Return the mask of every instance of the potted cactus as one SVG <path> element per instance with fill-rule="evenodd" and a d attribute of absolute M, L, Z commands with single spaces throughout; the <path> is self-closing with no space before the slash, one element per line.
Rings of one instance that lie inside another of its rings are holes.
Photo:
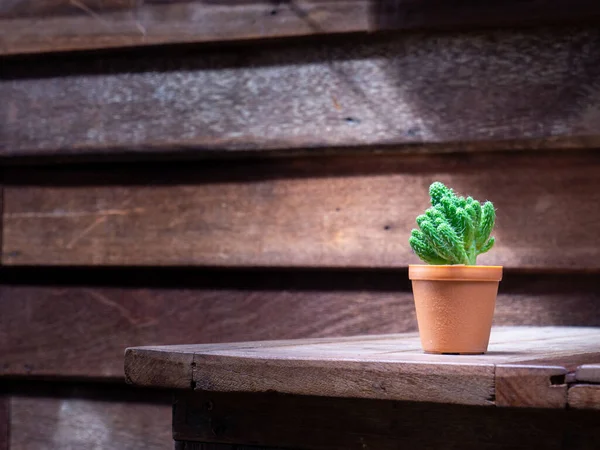
<path fill-rule="evenodd" d="M 412 283 L 422 348 L 428 353 L 479 354 L 487 351 L 499 282 L 502 277 L 502 266 L 476 266 L 477 256 L 488 251 L 494 246 L 495 238 L 490 236 L 495 223 L 495 208 L 489 200 L 483 204 L 470 197 L 459 197 L 449 188 L 436 181 L 430 186 L 431 207 L 416 219 L 419 229 L 413 229 L 409 242 L 415 254 L 428 265 L 409 265 L 409 277 Z"/>

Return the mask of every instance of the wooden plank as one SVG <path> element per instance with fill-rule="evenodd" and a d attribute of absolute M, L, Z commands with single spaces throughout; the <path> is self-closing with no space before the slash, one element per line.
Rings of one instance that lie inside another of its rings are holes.
<path fill-rule="evenodd" d="M 0 450 L 9 450 L 10 424 L 10 410 L 9 397 L 3 393 L 0 396 Z"/>
<path fill-rule="evenodd" d="M 568 403 L 570 408 L 579 409 L 591 409 L 600 410 L 600 385 L 584 384 L 577 384 L 577 385 L 570 387 L 568 393 Z"/>
<path fill-rule="evenodd" d="M 320 267 L 401 267 L 420 262 L 406 243 L 417 218 L 429 205 L 428 184 L 438 179 L 460 192 L 482 199 L 492 199 L 498 210 L 495 249 L 477 259 L 479 264 L 497 264 L 515 268 L 600 269 L 600 253 L 591 224 L 600 222 L 600 214 L 589 208 L 589 202 L 600 202 L 597 180 L 600 158 L 596 152 L 546 154 L 543 159 L 532 154 L 500 153 L 456 157 L 451 155 L 423 156 L 378 155 L 359 157 L 306 158 L 211 164 L 140 169 L 135 177 L 129 169 L 78 168 L 34 173 L 16 170 L 6 175 L 3 256 L 6 265 L 136 265 L 172 265 Z"/>
<path fill-rule="evenodd" d="M 600 364 L 587 364 L 589 365 L 584 365 L 577 368 L 576 375 L 576 379 L 578 382 L 595 383 L 600 383 Z"/>
<path fill-rule="evenodd" d="M 100 1 L 95 0 L 79 1 L 58 0 L 52 1 L 16 0 L 0 5 L 0 54 L 31 53 L 191 42 L 206 42 L 274 38 L 354 32 L 371 32 L 384 29 L 400 29 L 499 26 L 513 26 L 549 23 L 591 22 L 600 18 L 600 7 L 593 0 L 545 0 L 531 3 L 514 1 L 509 2 L 489 1 L 483 4 L 477 1 L 422 0 L 409 2 L 402 0 L 297 0 L 293 2 L 248 1 L 240 2 L 228 2 L 174 1 L 166 3 L 158 1 L 130 2 L 122 0 Z"/>
<path fill-rule="evenodd" d="M 271 391 L 289 394 L 337 397 L 368 398 L 413 401 L 450 403 L 474 405 L 492 405 L 494 385 L 494 365 L 465 366 L 448 364 L 435 367 L 424 364 L 403 363 L 402 369 L 397 364 L 385 362 L 335 361 L 315 361 L 309 360 L 287 361 L 257 357 L 232 358 L 210 355 L 194 355 L 194 380 L 196 389 L 220 392 L 258 392 Z M 223 364 L 230 366 L 228 373 L 222 370 Z"/>
<path fill-rule="evenodd" d="M 588 411 L 469 407 L 465 406 L 355 399 L 341 399 L 268 394 L 247 394 L 198 393 L 179 396 L 174 416 L 174 435 L 179 439 L 216 442 L 235 445 L 248 444 L 312 450 L 361 450 L 366 448 L 382 450 L 405 448 L 448 449 L 521 449 L 542 448 L 546 449 L 579 448 L 594 448 L 598 438 L 597 416 Z"/>
<path fill-rule="evenodd" d="M 9 285 L 0 286 L 0 352 L 3 356 L 0 366 L 0 375 L 123 379 L 123 351 L 128 346 L 231 342 L 397 333 L 416 331 L 417 327 L 412 296 L 406 271 L 278 270 L 261 271 L 241 270 L 137 270 L 123 269 L 91 271 L 70 268 L 62 270 L 3 270 L 3 281 Z M 507 272 L 502 283 L 495 312 L 495 325 L 571 325 L 600 326 L 600 282 L 596 275 L 524 274 Z M 142 381 L 139 376 L 133 377 L 138 384 L 152 384 L 153 378 Z M 51 285 L 26 286 L 34 281 Z"/>
<path fill-rule="evenodd" d="M 565 381 L 567 370 L 563 367 L 541 366 L 511 365 L 497 365 L 495 373 L 495 405 L 505 407 L 561 408 L 567 407 L 567 385 Z"/>
<path fill-rule="evenodd" d="M 596 352 L 600 329 L 575 327 L 501 327 L 493 330 L 488 354 L 465 357 L 460 355 L 429 355 L 422 352 L 417 334 L 391 335 L 349 339 L 276 342 L 261 342 L 247 345 L 231 344 L 219 348 L 199 346 L 150 348 L 155 359 L 168 359 L 173 351 L 193 354 L 191 386 L 199 390 L 219 392 L 276 392 L 288 394 L 468 404 L 493 405 L 495 397 L 499 395 L 499 406 L 565 408 L 566 402 L 565 368 L 559 367 L 534 367 L 516 364 L 521 361 L 540 360 L 567 355 L 583 362 Z M 146 358 L 140 358 L 139 363 L 152 376 L 153 366 L 147 364 Z M 173 371 L 186 371 L 176 376 L 183 378 L 189 371 L 189 367 L 172 366 Z M 135 371 L 138 361 L 133 353 L 126 363 Z"/>
<path fill-rule="evenodd" d="M 30 0 L 16 0 L 0 7 L 0 48 L 2 54 L 30 53 L 175 43 L 223 41 L 268 38 L 344 32 L 370 31 L 369 9 L 371 1 L 365 0 L 300 0 L 293 4 L 264 1 L 224 2 L 183 1 L 163 2 L 157 1 L 133 2 L 121 0 L 71 2 L 67 0 L 34 3 Z"/>
<path fill-rule="evenodd" d="M 337 291 L 299 291 L 269 288 L 265 290 L 236 288 L 235 284 L 229 288 L 208 287 L 204 289 L 170 289 L 79 287 L 0 287 L 0 351 L 4 356 L 0 366 L 0 375 L 33 375 L 123 379 L 123 353 L 126 347 L 138 345 L 200 343 L 348 335 L 372 332 L 382 333 L 415 330 L 414 307 L 410 293 Z M 196 274 L 197 280 L 210 278 L 211 274 Z M 223 274 L 220 279 L 229 278 L 232 274 Z"/>
<path fill-rule="evenodd" d="M 170 402 L 164 400 L 165 393 L 158 394 L 148 391 L 143 392 L 123 389 L 102 388 L 95 390 L 81 386 L 50 388 L 52 392 L 40 393 L 33 383 L 25 385 L 26 392 L 15 393 L 11 398 L 11 421 L 10 450 L 56 450 L 61 449 L 136 450 L 141 448 L 151 450 L 162 450 L 172 447 L 171 418 L 171 409 Z M 113 392 L 118 392 L 120 396 L 114 397 Z"/>
<path fill-rule="evenodd" d="M 597 130 L 599 46 L 597 26 L 575 30 L 561 28 L 460 33 L 371 36 L 335 40 L 327 44 L 308 42 L 298 45 L 273 45 L 179 52 L 75 56 L 6 60 L 0 85 L 0 97 L 7 99 L 0 110 L 3 126 L 0 130 L 1 156 L 78 155 L 133 155 L 143 153 L 166 153 L 179 157 L 229 151 L 299 150 L 396 145 L 452 145 L 459 148 L 478 148 L 475 143 L 517 141 L 528 146 L 571 148 L 597 147 L 600 141 Z"/>

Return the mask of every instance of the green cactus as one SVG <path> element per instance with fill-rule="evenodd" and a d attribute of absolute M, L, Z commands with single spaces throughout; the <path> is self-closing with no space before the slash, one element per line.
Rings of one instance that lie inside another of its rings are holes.
<path fill-rule="evenodd" d="M 482 205 L 471 197 L 466 198 L 457 196 L 451 189 L 438 182 L 434 182 L 430 187 L 429 191 L 432 205 L 424 214 L 417 217 L 416 221 L 421 230 L 413 229 L 409 241 L 410 246 L 420 259 L 429 264 L 438 265 L 454 265 L 458 264 L 475 265 L 477 256 L 490 250 L 493 246 L 495 241 L 494 237 L 490 237 L 495 221 L 495 210 L 493 204 L 488 201 Z"/>

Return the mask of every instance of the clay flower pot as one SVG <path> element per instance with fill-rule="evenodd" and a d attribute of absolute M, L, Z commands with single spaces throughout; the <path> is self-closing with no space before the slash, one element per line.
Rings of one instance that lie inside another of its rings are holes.
<path fill-rule="evenodd" d="M 502 266 L 436 265 L 409 265 L 409 278 L 412 282 L 419 331 L 423 350 L 428 353 L 481 354 L 487 351 L 498 288 L 502 275 Z"/>

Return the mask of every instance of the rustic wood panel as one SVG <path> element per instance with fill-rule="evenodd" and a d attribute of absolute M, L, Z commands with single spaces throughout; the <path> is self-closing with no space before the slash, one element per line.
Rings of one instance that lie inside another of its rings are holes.
<path fill-rule="evenodd" d="M 0 4 L 0 54 L 30 53 L 175 43 L 224 41 L 351 32 L 369 32 L 384 29 L 406 29 L 440 27 L 519 25 L 581 21 L 590 22 L 600 18 L 600 6 L 592 0 L 545 0 L 540 2 L 490 1 L 483 3 L 476 1 L 421 0 L 410 2 L 403 0 L 298 0 L 292 2 L 276 2 L 264 0 L 220 1 L 172 1 L 80 0 L 14 0 Z"/>
<path fill-rule="evenodd" d="M 578 382 L 600 383 L 600 364 L 591 364 L 587 365 L 584 365 L 577 368 L 576 374 L 576 378 Z"/>
<path fill-rule="evenodd" d="M 16 0 L 0 7 L 0 48 L 2 53 L 6 54 L 118 47 L 171 43 L 225 41 L 360 31 L 369 31 L 375 27 L 370 24 L 370 0 L 300 0 L 292 3 L 265 1 L 173 1 L 165 2 L 153 0 L 147 1 L 112 0 L 108 1 L 89 0 L 75 1 L 66 0 L 46 1 Z"/>
<path fill-rule="evenodd" d="M 202 393 L 195 396 L 180 396 L 174 416 L 174 434 L 179 439 L 240 444 L 249 444 L 315 450 L 361 449 L 395 450 L 399 448 L 454 449 L 532 449 L 594 448 L 600 435 L 597 425 L 597 415 L 584 411 L 469 407 L 463 406 L 369 400 L 319 398 L 304 396 L 282 396 L 271 394 L 244 395 L 240 394 Z"/>
<path fill-rule="evenodd" d="M 497 327 L 492 330 L 488 352 L 483 355 L 433 355 L 424 353 L 417 333 L 366 336 L 349 338 L 275 341 L 237 344 L 170 346 L 129 348 L 125 356 L 126 373 L 147 372 L 140 385 L 152 379 L 157 387 L 180 387 L 155 383 L 169 380 L 157 379 L 152 372 L 160 371 L 179 372 L 178 380 L 188 376 L 191 365 L 192 374 L 188 389 L 221 392 L 274 392 L 288 394 L 348 398 L 364 398 L 493 406 L 499 394 L 501 406 L 563 408 L 566 404 L 565 368 L 547 365 L 543 361 L 564 356 L 575 358 L 582 364 L 595 361 L 598 356 L 597 342 L 600 337 L 600 328 L 572 327 Z M 194 356 L 187 367 L 170 363 L 172 352 Z M 532 361 L 530 366 L 522 363 Z"/>
<path fill-rule="evenodd" d="M 565 379 L 567 372 L 566 368 L 547 366 L 503 365 L 496 367 L 495 376 L 495 405 L 503 407 L 523 407 L 546 408 L 565 408 L 567 404 L 567 385 Z"/>
<path fill-rule="evenodd" d="M 569 388 L 568 401 L 569 407 L 577 409 L 591 409 L 600 410 L 600 385 L 584 384 L 579 384 Z"/>
<path fill-rule="evenodd" d="M 3 260 L 7 265 L 156 265 L 401 267 L 420 262 L 407 244 L 416 217 L 429 206 L 428 186 L 435 179 L 482 200 L 491 199 L 497 207 L 496 248 L 477 259 L 480 264 L 499 264 L 510 268 L 579 269 L 592 270 L 600 268 L 600 249 L 595 231 L 600 221 L 600 213 L 588 205 L 600 202 L 597 173 L 600 168 L 600 156 L 597 152 L 558 153 L 540 155 L 509 153 L 423 156 L 377 155 L 373 156 L 283 159 L 252 162 L 219 162 L 198 166 L 137 169 L 134 175 L 128 165 L 108 169 L 81 168 L 29 173 L 16 170 L 7 174 L 5 191 Z"/>
<path fill-rule="evenodd" d="M 0 374 L 122 379 L 123 373 L 123 350 L 129 346 L 208 343 L 409 332 L 417 329 L 414 307 L 406 270 L 372 271 L 296 270 L 245 271 L 241 270 L 186 271 L 165 269 L 137 271 L 125 269 L 90 271 L 69 268 L 15 271 L 3 270 L 3 280 L 14 284 L 0 287 Z M 508 271 L 502 281 L 496 308 L 495 325 L 575 325 L 600 326 L 600 282 L 596 275 L 525 275 Z M 28 286 L 34 280 L 52 285 Z M 119 287 L 103 287 L 100 283 L 111 283 Z"/>
<path fill-rule="evenodd" d="M 3 287 L 0 291 L 1 328 L 0 347 L 4 357 L 0 365 L 2 375 L 42 375 L 123 378 L 123 350 L 130 345 L 181 344 L 206 342 L 235 341 L 356 334 L 372 332 L 405 331 L 416 327 L 412 302 L 407 293 L 313 292 L 210 290 L 169 289 L 51 288 Z"/>
<path fill-rule="evenodd" d="M 129 389 L 104 387 L 66 386 L 53 387 L 43 383 L 36 382 L 22 385 L 19 392 L 13 393 L 11 400 L 11 419 L 10 450 L 63 450 L 67 449 L 128 450 L 161 450 L 172 448 L 171 416 L 172 412 L 171 403 L 167 394 Z"/>
<path fill-rule="evenodd" d="M 559 29 L 443 34 L 407 34 L 381 37 L 373 36 L 296 45 L 271 44 L 258 47 L 235 46 L 231 49 L 170 51 L 166 52 L 17 59 L 3 63 L 0 97 L 7 99 L 0 110 L 0 154 L 7 156 L 44 155 L 124 155 L 155 152 L 181 156 L 233 150 L 310 150 L 337 147 L 452 144 L 456 146 L 466 142 L 533 141 L 532 146 L 583 147 L 598 146 L 600 31 L 596 28 Z"/>

